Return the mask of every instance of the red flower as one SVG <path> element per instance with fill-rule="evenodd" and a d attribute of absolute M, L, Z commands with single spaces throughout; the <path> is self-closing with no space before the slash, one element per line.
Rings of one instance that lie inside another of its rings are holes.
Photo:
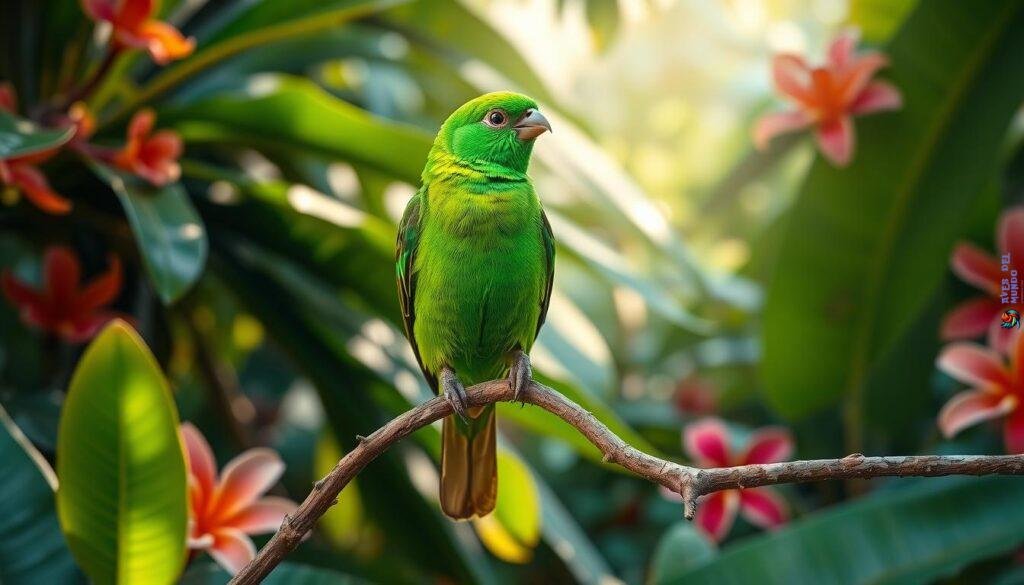
<path fill-rule="evenodd" d="M 179 31 L 169 24 L 152 19 L 153 15 L 158 12 L 158 2 L 154 0 L 82 0 L 83 11 L 93 20 L 107 22 L 112 25 L 115 46 L 119 46 L 146 49 L 154 61 L 162 65 L 189 55 L 195 48 L 194 39 L 184 37 Z"/>
<path fill-rule="evenodd" d="M 275 452 L 264 448 L 249 449 L 227 463 L 218 479 L 216 463 L 210 446 L 198 429 L 189 423 L 183 423 L 180 429 L 186 449 L 189 472 L 189 493 L 190 509 L 188 547 L 194 550 L 206 550 L 215 561 L 233 575 L 239 571 L 255 557 L 255 547 L 248 535 L 272 532 L 278 529 L 286 516 L 296 510 L 297 505 L 289 499 L 271 496 L 260 497 L 279 479 L 284 470 L 284 463 Z"/>
<path fill-rule="evenodd" d="M 937 367 L 952 377 L 971 386 L 969 390 L 958 393 L 939 412 L 938 425 L 944 436 L 951 437 L 963 429 L 983 421 L 1006 416 L 1003 426 L 1005 446 L 1008 452 L 1016 454 L 1024 453 L 1024 409 L 1019 407 L 1024 389 L 1024 335 L 1018 334 L 1011 338 L 1008 348 L 1008 360 L 1004 361 L 1001 355 L 995 350 L 971 342 L 956 342 L 944 348 L 937 359 Z"/>
<path fill-rule="evenodd" d="M 24 194 L 27 199 L 42 211 L 56 215 L 66 214 L 72 209 L 72 202 L 54 191 L 50 186 L 45 175 L 35 166 L 53 157 L 59 151 L 59 147 L 0 160 L 0 183 Z M 73 141 L 86 138 L 92 131 L 92 119 L 87 110 L 81 104 L 76 104 L 64 119 L 65 124 L 76 126 L 76 132 Z M 12 85 L 0 82 L 0 109 L 12 114 L 17 112 L 17 97 Z"/>
<path fill-rule="evenodd" d="M 778 54 L 773 61 L 773 77 L 776 89 L 797 106 L 795 110 L 765 115 L 756 123 L 753 134 L 755 145 L 762 150 L 777 135 L 815 126 L 818 145 L 823 155 L 837 166 L 845 166 L 851 159 L 854 149 L 855 138 L 852 116 L 897 109 L 902 106 L 901 94 L 895 87 L 884 81 L 871 81 L 876 72 L 888 64 L 887 58 L 878 52 L 869 52 L 859 55 L 854 53 L 859 36 L 848 30 L 836 38 L 829 47 L 827 64 L 812 69 L 801 56 L 790 54 Z"/>
<path fill-rule="evenodd" d="M 1020 293 L 1024 293 L 1024 206 L 1004 210 L 999 220 L 996 233 L 996 244 L 1000 254 L 1009 256 L 1007 264 L 1008 272 L 1002 272 L 1002 260 L 967 242 L 958 243 L 951 256 L 950 262 L 953 272 L 964 281 L 979 289 L 983 294 L 964 301 L 947 314 L 943 322 L 940 335 L 945 341 L 976 338 L 987 331 L 990 345 L 998 351 L 1006 353 L 1014 330 L 1001 328 L 1001 315 L 1007 309 L 1024 310 L 1024 297 L 1011 304 L 1001 304 L 1001 279 L 1010 277 L 1009 270 L 1016 270 L 1021 281 Z"/>
<path fill-rule="evenodd" d="M 47 249 L 44 260 L 44 285 L 42 290 L 37 290 L 18 280 L 7 269 L 0 276 L 0 285 L 10 302 L 20 309 L 22 320 L 27 324 L 55 334 L 72 343 L 80 343 L 93 337 L 100 328 L 113 318 L 123 316 L 104 308 L 118 296 L 122 283 L 121 263 L 115 255 L 109 255 L 107 271 L 80 289 L 81 273 L 80 263 L 72 250 L 64 247 L 56 246 Z"/>
<path fill-rule="evenodd" d="M 734 454 L 730 446 L 728 429 L 723 422 L 715 418 L 706 418 L 686 427 L 683 438 L 684 447 L 688 455 L 700 466 L 705 468 L 780 462 L 786 460 L 792 453 L 794 446 L 792 438 L 787 430 L 776 427 L 761 428 L 752 435 L 738 454 Z M 738 513 L 742 514 L 747 521 L 762 528 L 773 529 L 785 523 L 788 517 L 788 509 L 783 499 L 772 488 L 750 488 L 741 490 L 725 490 L 713 493 L 703 498 L 698 508 L 695 519 L 696 525 L 714 541 L 721 541 L 727 536 Z"/>
<path fill-rule="evenodd" d="M 180 177 L 181 169 L 177 160 L 183 152 L 183 144 L 179 135 L 172 130 L 162 130 L 151 135 L 155 122 L 155 113 L 148 109 L 137 112 L 129 125 L 126 145 L 112 156 L 114 164 L 120 168 L 132 172 L 153 184 L 159 186 L 175 181 Z"/>

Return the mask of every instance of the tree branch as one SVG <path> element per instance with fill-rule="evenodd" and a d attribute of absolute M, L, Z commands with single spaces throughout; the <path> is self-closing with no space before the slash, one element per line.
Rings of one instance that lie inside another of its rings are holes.
<path fill-rule="evenodd" d="M 560 417 L 573 426 L 604 454 L 604 459 L 681 494 L 686 518 L 693 519 L 698 497 L 721 490 L 826 480 L 891 476 L 1002 475 L 1024 475 L 1024 455 L 992 456 L 936 456 L 866 457 L 858 453 L 841 459 L 813 460 L 707 469 L 699 469 L 664 460 L 635 449 L 613 433 L 594 416 L 556 391 L 534 381 L 519 397 L 524 402 L 538 406 Z M 452 406 L 444 397 L 436 397 L 402 414 L 360 441 L 358 446 L 343 457 L 329 474 L 319 481 L 295 513 L 286 519 L 278 531 L 251 562 L 229 582 L 233 585 L 252 585 L 258 583 L 272 571 L 337 500 L 339 493 L 369 463 L 395 443 L 421 428 L 454 413 Z M 493 380 L 467 389 L 469 405 L 480 406 L 500 401 L 512 401 L 514 396 L 506 380 Z"/>

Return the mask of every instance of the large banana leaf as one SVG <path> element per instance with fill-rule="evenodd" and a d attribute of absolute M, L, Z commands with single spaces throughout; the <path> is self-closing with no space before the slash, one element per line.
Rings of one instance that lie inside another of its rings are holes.
<path fill-rule="evenodd" d="M 1024 482 L 1016 478 L 958 478 L 921 480 L 910 488 L 886 490 L 863 500 L 809 517 L 773 534 L 754 537 L 729 547 L 706 563 L 689 571 L 670 573 L 674 577 L 660 583 L 766 584 L 817 583 L 871 584 L 875 585 L 928 583 L 952 575 L 970 563 L 1015 550 L 1024 540 L 1020 527 L 1024 519 L 1024 508 L 1019 503 L 1024 494 Z"/>
<path fill-rule="evenodd" d="M 71 380 L 58 431 L 57 472 L 60 483 L 56 498 L 61 525 L 75 559 L 92 581 L 105 584 L 170 584 L 178 577 L 184 563 L 187 519 L 186 473 L 183 449 L 178 432 L 178 415 L 168 384 L 149 349 L 135 331 L 124 322 L 116 321 L 105 328 L 87 348 Z"/>
<path fill-rule="evenodd" d="M 847 395 L 854 413 L 858 408 L 871 367 L 916 319 L 945 273 L 949 251 L 961 231 L 974 197 L 994 174 L 1006 127 L 1024 97 L 1024 76 L 1018 75 L 1024 39 L 1018 32 L 1024 24 L 1024 3 L 1014 0 L 981 3 L 927 2 L 914 12 L 889 47 L 892 81 L 904 92 L 904 110 L 857 121 L 859 143 L 854 164 L 838 170 L 823 160 L 816 161 L 788 218 L 764 315 L 764 377 L 767 400 L 783 415 L 797 417 L 820 409 Z"/>
<path fill-rule="evenodd" d="M 0 536 L 0 582 L 9 585 L 29 585 L 37 583 L 74 583 L 84 581 L 66 545 L 58 523 L 54 504 L 55 474 L 43 457 L 20 431 L 4 410 L 0 407 Z"/>

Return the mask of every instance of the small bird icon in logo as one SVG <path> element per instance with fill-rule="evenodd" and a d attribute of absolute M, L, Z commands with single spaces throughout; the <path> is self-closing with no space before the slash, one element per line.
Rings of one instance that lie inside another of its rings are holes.
<path fill-rule="evenodd" d="M 1001 327 L 1005 329 L 1018 328 L 1020 327 L 1020 313 L 1014 309 L 1006 309 L 1001 316 Z"/>

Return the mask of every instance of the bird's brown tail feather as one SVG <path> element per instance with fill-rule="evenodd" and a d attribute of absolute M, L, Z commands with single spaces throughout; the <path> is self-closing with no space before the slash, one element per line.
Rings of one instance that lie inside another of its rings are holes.
<path fill-rule="evenodd" d="M 445 514 L 454 519 L 467 519 L 486 515 L 495 508 L 497 493 L 497 478 L 495 409 L 491 406 L 469 408 L 467 414 L 468 424 L 463 424 L 452 415 L 444 419 L 442 435 L 442 456 L 440 490 L 441 507 Z"/>

